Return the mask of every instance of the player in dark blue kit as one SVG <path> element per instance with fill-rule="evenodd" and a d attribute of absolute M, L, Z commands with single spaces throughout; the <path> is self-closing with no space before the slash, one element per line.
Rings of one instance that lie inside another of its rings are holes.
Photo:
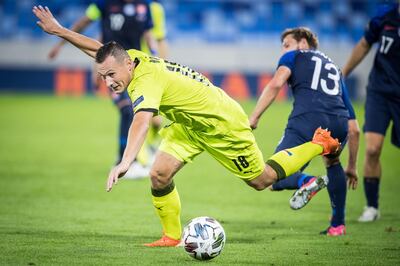
<path fill-rule="evenodd" d="M 339 159 L 339 154 L 324 156 L 324 161 L 327 168 L 327 176 L 317 177 L 298 172 L 274 184 L 271 190 L 298 189 L 290 200 L 290 204 L 293 209 L 299 209 L 305 206 L 316 193 L 327 185 L 332 207 L 332 217 L 330 227 L 323 233 L 333 236 L 345 234 L 345 224 L 346 174 L 349 178 L 349 183 L 354 189 L 357 184 L 356 161 L 357 156 L 359 131 L 353 108 L 349 100 L 338 68 L 329 58 L 317 49 L 318 41 L 315 35 L 308 28 L 296 28 L 287 30 L 282 33 L 282 49 L 284 53 L 279 62 L 275 75 L 264 89 L 250 118 L 250 124 L 253 129 L 257 128 L 258 122 L 262 114 L 271 104 L 284 84 L 288 83 L 293 92 L 294 102 L 293 106 L 284 135 L 276 149 L 277 152 L 312 140 L 313 132 L 317 127 L 329 128 L 334 138 L 338 138 L 343 147 L 349 136 L 349 162 L 345 173 Z"/>
<path fill-rule="evenodd" d="M 101 39 L 104 44 L 110 41 L 115 41 L 122 45 L 125 49 L 134 49 L 141 50 L 141 41 L 143 38 L 153 55 L 156 51 L 156 44 L 151 32 L 153 25 L 152 18 L 148 1 L 142 0 L 93 0 L 86 10 L 86 14 L 72 26 L 71 30 L 80 32 L 93 22 L 99 20 L 101 29 Z M 120 94 L 110 92 L 114 103 L 120 112 L 119 145 L 118 156 L 116 164 L 120 161 L 124 152 L 127 142 L 128 131 L 133 119 L 133 115 L 132 104 L 127 92 Z M 148 176 L 149 168 L 144 168 L 142 164 L 148 164 L 144 162 L 141 164 L 136 163 L 132 170 L 128 172 L 126 177 L 132 178 Z M 48 57 L 54 58 L 59 52 L 65 41 L 61 40 L 50 52 Z M 158 121 L 154 119 L 156 128 Z M 95 79 L 95 83 L 99 83 L 99 80 Z M 147 160 L 143 157 L 143 161 Z M 141 155 L 145 154 L 144 151 Z"/>
<path fill-rule="evenodd" d="M 355 47 L 343 70 L 343 75 L 348 76 L 351 72 L 363 59 L 369 52 L 371 47 L 374 43 L 378 43 L 378 47 L 372 69 L 369 76 L 369 81 L 367 87 L 367 96 L 365 106 L 365 122 L 363 130 L 365 135 L 366 147 L 364 166 L 364 190 L 367 201 L 367 205 L 358 220 L 361 222 L 369 222 L 377 219 L 381 216 L 378 207 L 379 185 L 382 172 L 381 170 L 380 157 L 384 141 L 385 135 L 391 121 L 393 124 L 391 135 L 391 143 L 400 148 L 400 3 L 386 6 L 380 10 L 378 15 L 372 18 L 367 25 L 364 36 Z"/>

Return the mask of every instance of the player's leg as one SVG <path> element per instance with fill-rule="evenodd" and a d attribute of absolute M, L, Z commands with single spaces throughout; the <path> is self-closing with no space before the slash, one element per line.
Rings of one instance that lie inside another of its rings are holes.
<path fill-rule="evenodd" d="M 379 210 L 379 190 L 381 174 L 381 168 L 380 157 L 383 146 L 384 140 L 384 135 L 378 133 L 370 132 L 366 132 L 365 137 L 366 147 L 364 163 L 364 189 L 367 205 L 364 210 L 358 221 L 362 222 L 366 222 L 373 221 L 379 218 L 380 215 Z"/>
<path fill-rule="evenodd" d="M 181 231 L 180 210 L 181 206 L 178 191 L 172 179 L 179 169 L 181 169 L 186 162 L 191 162 L 193 158 L 203 151 L 201 148 L 191 141 L 190 132 L 179 124 L 173 123 L 173 124 L 161 130 L 160 134 L 163 138 L 158 151 L 150 173 L 152 188 L 152 200 L 156 213 L 159 217 L 162 225 L 163 234 L 162 238 L 154 242 L 146 244 L 146 246 L 154 247 L 161 246 L 176 246 L 179 242 L 181 235 Z"/>
<path fill-rule="evenodd" d="M 303 184 L 308 182 L 314 176 L 311 176 L 300 171 L 297 172 L 283 179 L 278 180 L 277 182 L 273 184 L 269 187 L 271 191 L 295 190 L 296 190 L 302 186 Z M 309 180 L 306 182 L 304 181 L 307 179 Z"/>
<path fill-rule="evenodd" d="M 327 170 L 327 176 L 312 177 L 306 176 L 299 177 L 299 184 L 300 188 L 294 193 L 290 200 L 290 205 L 292 209 L 298 209 L 302 208 L 322 189 L 327 186 L 330 191 L 330 195 L 337 195 L 334 193 L 339 193 L 333 203 L 337 202 L 339 215 L 344 211 L 345 198 L 346 194 L 342 195 L 342 189 L 346 190 L 345 175 L 339 160 L 339 152 L 335 154 L 323 156 Z M 342 143 L 341 148 L 342 150 L 347 140 L 348 130 L 348 119 L 345 117 L 339 117 L 335 115 L 321 114 L 305 114 L 306 121 L 303 121 L 299 127 L 305 125 L 308 127 L 298 133 L 304 135 L 305 139 L 311 139 L 311 132 L 307 128 L 315 128 L 318 124 L 328 128 L 332 131 L 332 135 Z M 344 212 L 342 216 L 338 216 L 338 220 L 344 219 Z M 336 225 L 336 219 L 334 216 L 334 222 Z"/>
<path fill-rule="evenodd" d="M 181 226 L 180 217 L 181 205 L 178 191 L 173 181 L 174 175 L 183 167 L 184 163 L 178 160 L 170 154 L 160 151 L 156 153 L 156 157 L 150 172 L 152 200 L 155 210 L 160 219 L 163 231 L 163 235 L 161 239 L 151 243 L 145 244 L 147 246 L 175 246 L 179 244 L 181 235 Z"/>
<path fill-rule="evenodd" d="M 364 222 L 374 221 L 379 218 L 380 214 L 378 209 L 379 191 L 381 176 L 381 170 L 380 157 L 386 132 L 389 126 L 391 118 L 390 101 L 383 95 L 369 91 L 367 93 L 367 97 L 365 105 L 365 116 L 364 133 L 366 146 L 364 164 L 364 188 L 367 204 L 362 214 L 357 221 Z"/>
<path fill-rule="evenodd" d="M 209 152 L 212 156 L 233 173 L 241 178 L 250 186 L 258 190 L 262 190 L 274 183 L 279 179 L 283 178 L 296 172 L 306 163 L 316 156 L 322 153 L 327 153 L 338 150 L 339 145 L 338 141 L 333 139 L 328 131 L 320 129 L 316 129 L 312 143 L 308 142 L 299 146 L 281 151 L 272 156 L 265 166 L 262 154 L 255 142 L 254 136 L 250 130 L 246 131 L 232 132 L 232 136 L 225 141 L 217 137 L 213 138 L 209 137 L 201 141 L 203 148 Z"/>
<path fill-rule="evenodd" d="M 308 121 L 304 121 L 304 117 L 300 117 L 298 116 L 289 120 L 283 136 L 275 150 L 275 153 L 293 147 L 300 145 L 309 141 L 312 137 L 313 132 L 306 134 L 310 131 L 310 127 L 307 122 Z M 308 166 L 308 161 L 299 171 L 283 179 L 278 180 L 278 181 L 270 186 L 271 191 L 277 191 L 298 189 L 304 184 L 308 182 L 313 176 L 301 172 Z"/>
<path fill-rule="evenodd" d="M 381 175 L 381 168 L 380 157 L 382 150 L 385 136 L 381 134 L 373 132 L 365 132 L 366 149 L 365 153 L 364 172 L 365 176 L 375 177 L 379 178 Z"/>
<path fill-rule="evenodd" d="M 338 150 L 340 145 L 337 139 L 332 138 L 329 131 L 318 128 L 315 132 L 312 141 L 303 144 L 292 148 L 283 150 L 276 153 L 267 160 L 265 171 L 259 176 L 247 183 L 259 191 L 271 185 L 279 179 L 285 178 L 295 173 L 305 164 L 318 155 L 325 155 L 331 153 L 336 153 Z"/>
<path fill-rule="evenodd" d="M 325 165 L 327 169 L 327 174 L 329 181 L 327 186 L 328 194 L 329 194 L 332 211 L 330 225 L 326 231 L 321 232 L 321 234 L 325 234 L 331 236 L 337 236 L 345 234 L 345 210 L 346 198 L 347 190 L 346 177 L 344 170 L 340 162 L 339 156 L 325 156 L 324 159 Z"/>

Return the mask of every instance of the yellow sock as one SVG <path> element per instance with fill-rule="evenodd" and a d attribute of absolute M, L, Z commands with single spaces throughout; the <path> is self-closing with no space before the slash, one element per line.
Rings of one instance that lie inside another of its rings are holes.
<path fill-rule="evenodd" d="M 282 150 L 270 157 L 267 163 L 270 166 L 276 171 L 279 179 L 284 178 L 298 171 L 299 169 L 313 158 L 322 153 L 323 149 L 320 145 L 308 142 L 301 145 L 288 149 Z"/>
<path fill-rule="evenodd" d="M 156 212 L 159 217 L 161 221 L 163 231 L 165 235 L 173 239 L 180 239 L 181 235 L 181 231 L 180 213 L 181 207 L 180 198 L 177 190 L 173 182 L 167 188 L 160 191 L 156 190 L 152 190 L 152 199 Z M 166 192 L 168 194 L 163 194 Z M 160 193 L 165 195 L 160 195 Z"/>

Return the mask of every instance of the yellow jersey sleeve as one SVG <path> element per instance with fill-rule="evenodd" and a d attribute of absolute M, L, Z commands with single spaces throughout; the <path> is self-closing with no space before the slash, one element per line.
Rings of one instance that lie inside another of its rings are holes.
<path fill-rule="evenodd" d="M 145 73 L 147 74 L 141 75 L 140 80 L 136 81 L 134 88 L 130 92 L 130 97 L 132 101 L 134 113 L 141 111 L 148 111 L 153 113 L 158 114 L 162 97 L 163 87 L 159 83 L 153 76 L 154 75 L 150 73 Z"/>
<path fill-rule="evenodd" d="M 138 61 L 137 65 L 134 71 L 134 77 L 128 87 L 128 93 L 130 97 L 132 102 L 132 106 L 135 113 L 141 111 L 149 111 L 158 114 L 161 102 L 162 97 L 165 87 L 160 79 L 156 78 L 157 72 L 157 68 L 154 68 L 152 64 L 145 63 L 150 58 L 142 52 L 132 49 L 127 51 L 133 61 Z"/>
<path fill-rule="evenodd" d="M 96 4 L 93 3 L 89 5 L 85 13 L 88 18 L 93 21 L 99 20 L 101 17 L 101 12 L 99 8 L 98 8 Z"/>

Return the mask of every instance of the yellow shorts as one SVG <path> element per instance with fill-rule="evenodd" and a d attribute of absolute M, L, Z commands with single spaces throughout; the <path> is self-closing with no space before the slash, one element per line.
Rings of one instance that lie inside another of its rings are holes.
<path fill-rule="evenodd" d="M 160 130 L 160 134 L 163 138 L 158 149 L 173 156 L 180 161 L 185 162 L 190 162 L 203 151 L 207 151 L 212 156 L 226 168 L 240 178 L 247 181 L 254 179 L 262 173 L 265 167 L 263 156 L 256 143 L 250 128 L 245 128 L 240 131 L 231 132 L 228 134 L 219 134 L 209 135 L 187 129 L 187 128 L 177 123 L 174 123 Z"/>

